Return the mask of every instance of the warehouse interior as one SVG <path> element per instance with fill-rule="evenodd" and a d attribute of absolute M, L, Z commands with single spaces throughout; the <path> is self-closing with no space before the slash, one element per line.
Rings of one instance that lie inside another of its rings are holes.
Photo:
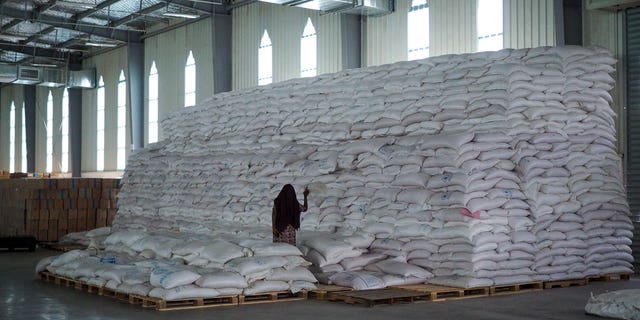
<path fill-rule="evenodd" d="M 0 241 L 2 313 L 9 319 L 174 317 L 211 318 L 281 317 L 283 311 L 298 317 L 410 318 L 579 319 L 596 316 L 637 315 L 640 238 L 635 230 L 640 223 L 640 159 L 637 69 L 640 65 L 640 0 L 5 0 L 0 2 Z M 291 246 L 275 242 L 277 201 L 284 184 L 293 184 L 298 200 L 308 191 Z M 35 252 L 13 252 L 20 240 L 39 244 Z"/>

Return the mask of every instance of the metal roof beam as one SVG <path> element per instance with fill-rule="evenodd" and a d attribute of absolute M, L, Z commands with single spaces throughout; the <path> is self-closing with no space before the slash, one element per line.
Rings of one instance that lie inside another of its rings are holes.
<path fill-rule="evenodd" d="M 43 12 L 47 10 L 56 5 L 57 1 L 58 0 L 52 0 L 47 3 L 41 5 L 34 8 L 33 9 L 33 15 L 37 17 L 38 16 Z"/>
<path fill-rule="evenodd" d="M 120 0 L 107 0 L 97 5 L 95 8 L 86 10 L 86 11 L 81 12 L 73 16 L 72 19 L 78 21 L 85 18 L 90 16 L 95 13 L 112 5 L 118 2 Z"/>
<path fill-rule="evenodd" d="M 196 11 L 202 13 L 208 14 L 219 13 L 227 13 L 226 5 L 222 4 L 220 5 L 216 5 L 209 3 L 198 2 L 187 0 L 161 0 L 166 4 L 173 4 L 180 7 Z"/>
<path fill-rule="evenodd" d="M 160 9 L 165 7 L 165 4 L 161 3 L 157 4 L 141 10 L 129 15 L 122 18 L 114 21 L 109 24 L 110 27 L 115 27 L 128 23 L 137 19 L 144 15 L 149 14 Z"/>
<path fill-rule="evenodd" d="M 26 39 L 24 41 L 20 41 L 20 43 L 25 44 L 29 43 L 36 40 L 45 35 L 56 30 L 56 27 L 51 26 L 49 27 L 44 29 L 30 36 Z"/>
<path fill-rule="evenodd" d="M 22 22 L 23 21 L 19 19 L 15 19 L 10 22 L 4 25 L 3 24 L 1 28 L 0 26 L 0 32 L 4 32 L 8 31 L 8 30 Z"/>
<path fill-rule="evenodd" d="M 77 20 L 73 19 L 66 19 L 49 15 L 41 14 L 36 18 L 31 14 L 27 12 L 7 6 L 0 6 L 0 14 L 17 19 L 32 21 L 47 24 L 56 27 L 73 30 L 124 42 L 140 42 L 141 38 L 141 31 L 120 30 L 111 28 L 104 26 L 86 23 L 77 23 Z"/>
<path fill-rule="evenodd" d="M 63 52 L 54 49 L 29 46 L 2 41 L 0 41 L 0 50 L 10 51 L 32 56 L 54 58 L 61 58 L 66 59 L 70 56 L 68 52 Z"/>

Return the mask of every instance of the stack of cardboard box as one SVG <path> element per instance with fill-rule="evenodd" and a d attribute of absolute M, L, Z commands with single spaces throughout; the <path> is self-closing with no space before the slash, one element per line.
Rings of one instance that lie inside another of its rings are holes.
<path fill-rule="evenodd" d="M 35 236 L 38 241 L 56 241 L 67 233 L 90 230 L 99 227 L 110 226 L 116 212 L 116 199 L 119 189 L 120 179 L 82 178 L 63 178 L 59 179 L 11 179 L 0 182 L 0 198 L 9 199 L 12 205 L 7 211 L 11 213 L 7 219 L 12 220 L 12 225 L 20 225 L 12 230 L 0 228 L 0 236 L 4 233 L 8 235 L 26 234 Z"/>

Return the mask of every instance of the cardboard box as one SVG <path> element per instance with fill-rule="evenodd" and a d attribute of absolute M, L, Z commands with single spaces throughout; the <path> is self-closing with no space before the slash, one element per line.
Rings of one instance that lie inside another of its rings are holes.
<path fill-rule="evenodd" d="M 60 209 L 53 209 L 49 210 L 49 220 L 58 220 L 59 214 Z"/>
<path fill-rule="evenodd" d="M 57 179 L 47 179 L 46 182 L 46 188 L 50 190 L 54 190 L 57 189 Z"/>
<path fill-rule="evenodd" d="M 77 206 L 78 210 L 86 210 L 88 207 L 88 200 L 86 199 L 78 199 L 77 202 Z"/>
<path fill-rule="evenodd" d="M 49 227 L 49 223 L 48 225 L 49 220 L 47 219 L 41 219 L 39 220 L 38 221 L 38 230 L 47 230 Z"/>
<path fill-rule="evenodd" d="M 94 189 L 90 188 L 86 187 L 88 188 L 79 188 L 78 191 L 78 198 L 81 199 L 89 199 L 93 197 L 93 193 Z"/>
<path fill-rule="evenodd" d="M 108 226 L 107 225 L 108 209 L 104 209 L 101 208 L 97 209 L 96 210 L 96 224 L 95 222 L 96 228 Z"/>
<path fill-rule="evenodd" d="M 34 199 L 27 199 L 25 204 L 27 209 L 30 210 L 34 210 L 40 209 L 40 200 Z"/>
<path fill-rule="evenodd" d="M 77 232 L 78 230 L 77 226 L 78 224 L 78 219 L 69 219 L 68 218 L 67 225 L 68 232 L 72 233 L 73 232 Z"/>
<path fill-rule="evenodd" d="M 62 218 L 58 220 L 58 229 L 62 229 L 67 230 L 69 225 L 68 222 L 70 220 L 66 219 L 62 219 Z"/>
<path fill-rule="evenodd" d="M 72 210 L 67 210 L 68 218 L 69 219 L 78 219 L 78 209 L 70 209 Z"/>
<path fill-rule="evenodd" d="M 68 179 L 65 178 L 61 179 L 57 179 L 57 183 L 58 189 L 70 189 L 71 187 L 71 179 Z"/>
<path fill-rule="evenodd" d="M 102 209 L 106 209 L 111 208 L 112 200 L 103 198 L 102 197 L 99 201 L 99 204 L 97 208 Z"/>
<path fill-rule="evenodd" d="M 40 209 L 38 219 L 43 220 L 48 220 L 49 218 L 49 210 L 47 209 Z"/>
<path fill-rule="evenodd" d="M 63 200 L 63 209 L 68 210 L 77 208 L 77 199 L 67 199 Z"/>
<path fill-rule="evenodd" d="M 52 200 L 53 204 L 52 206 L 54 210 L 55 209 L 59 210 L 64 209 L 64 200 L 60 199 L 54 199 L 56 200 Z"/>
<path fill-rule="evenodd" d="M 26 212 L 26 219 L 29 220 L 38 220 L 40 215 L 40 211 L 39 209 L 31 210 L 27 209 Z"/>
<path fill-rule="evenodd" d="M 109 208 L 111 209 L 108 209 L 107 224 L 107 226 L 111 226 L 116 214 L 117 210 L 118 209 L 113 208 Z"/>
<path fill-rule="evenodd" d="M 95 229 L 96 227 L 96 209 L 87 209 L 86 224 L 87 231 L 88 230 Z"/>
<path fill-rule="evenodd" d="M 40 202 L 39 208 L 42 209 L 49 209 L 50 207 L 50 200 L 48 199 L 41 199 Z"/>
<path fill-rule="evenodd" d="M 81 231 L 85 231 L 87 230 L 87 226 L 86 217 L 85 217 L 77 219 L 77 221 L 76 232 Z"/>
<path fill-rule="evenodd" d="M 36 237 L 38 236 L 38 220 L 27 220 L 26 230 L 27 234 Z"/>
<path fill-rule="evenodd" d="M 37 237 L 37 241 L 48 241 L 48 230 L 44 229 L 45 230 L 40 229 L 42 230 L 39 230 L 36 239 Z"/>

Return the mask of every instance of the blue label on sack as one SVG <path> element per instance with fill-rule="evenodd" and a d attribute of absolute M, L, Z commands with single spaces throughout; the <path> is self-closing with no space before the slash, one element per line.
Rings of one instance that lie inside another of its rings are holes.
<path fill-rule="evenodd" d="M 508 198 L 511 198 L 513 194 L 512 190 L 507 189 L 503 189 L 502 191 L 504 195 Z"/>
<path fill-rule="evenodd" d="M 104 263 L 108 263 L 115 264 L 116 262 L 116 258 L 114 257 L 105 257 L 100 259 L 100 262 Z"/>
<path fill-rule="evenodd" d="M 442 200 L 446 200 L 450 198 L 450 195 L 447 193 L 445 193 L 441 195 L 440 199 Z"/>

